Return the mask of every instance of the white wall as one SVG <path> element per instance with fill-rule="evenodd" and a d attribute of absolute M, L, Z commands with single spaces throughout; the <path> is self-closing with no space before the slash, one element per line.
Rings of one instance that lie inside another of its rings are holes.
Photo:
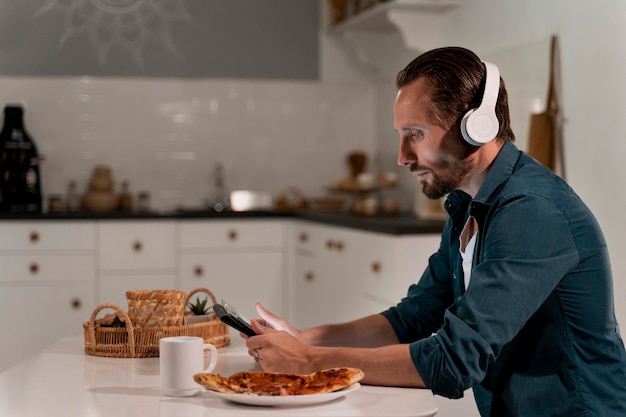
<path fill-rule="evenodd" d="M 309 196 L 322 195 L 329 182 L 349 176 L 344 156 L 356 147 L 370 152 L 375 141 L 372 121 L 361 116 L 373 112 L 374 92 L 372 85 L 357 80 L 349 84 L 274 81 L 83 78 L 0 78 L 0 103 L 21 101 L 25 108 L 25 124 L 46 159 L 41 166 L 44 194 L 65 194 L 69 180 L 77 181 L 80 192 L 84 191 L 94 166 L 99 163 L 111 164 L 118 191 L 121 180 L 129 180 L 131 191 L 149 190 L 153 208 L 167 210 L 179 205 L 200 205 L 212 191 L 213 166 L 220 161 L 224 166 L 227 189 L 268 190 L 276 196 L 288 186 L 298 186 Z"/>

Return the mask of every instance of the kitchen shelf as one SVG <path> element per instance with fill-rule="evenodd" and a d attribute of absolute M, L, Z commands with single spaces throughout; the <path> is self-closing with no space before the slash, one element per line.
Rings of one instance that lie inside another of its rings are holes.
<path fill-rule="evenodd" d="M 390 12 L 400 11 L 432 13 L 442 12 L 451 9 L 460 5 L 462 0 L 392 0 L 390 1 L 385 1 L 348 18 L 344 21 L 330 27 L 330 33 L 338 35 L 348 31 L 390 32 L 398 28 L 388 17 Z"/>

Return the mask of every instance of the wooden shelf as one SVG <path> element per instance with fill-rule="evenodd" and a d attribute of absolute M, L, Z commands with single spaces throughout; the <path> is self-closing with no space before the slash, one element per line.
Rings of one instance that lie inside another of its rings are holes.
<path fill-rule="evenodd" d="M 349 31 L 389 32 L 397 29 L 396 25 L 388 19 L 389 12 L 396 11 L 403 11 L 433 13 L 442 12 L 451 9 L 460 5 L 462 0 L 392 0 L 380 3 L 356 15 L 350 17 L 344 21 L 330 27 L 330 32 L 334 34 L 340 34 Z"/>

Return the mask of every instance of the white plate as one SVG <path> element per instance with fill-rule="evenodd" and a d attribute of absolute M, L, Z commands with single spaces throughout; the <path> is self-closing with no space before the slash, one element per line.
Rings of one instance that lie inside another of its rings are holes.
<path fill-rule="evenodd" d="M 361 386 L 358 382 L 347 388 L 329 393 L 305 395 L 281 396 L 264 396 L 245 394 L 234 394 L 220 393 L 212 391 L 208 391 L 210 394 L 225 400 L 241 404 L 261 406 L 298 406 L 309 405 L 327 402 L 344 396 L 356 390 Z"/>

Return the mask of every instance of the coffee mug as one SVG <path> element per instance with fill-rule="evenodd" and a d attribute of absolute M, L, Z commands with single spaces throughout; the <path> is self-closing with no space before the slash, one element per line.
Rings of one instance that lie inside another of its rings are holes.
<path fill-rule="evenodd" d="M 214 369 L 217 363 L 217 350 L 215 346 L 211 344 L 205 343 L 203 339 L 199 337 L 181 336 L 175 337 L 168 337 L 160 339 L 160 368 L 161 386 L 163 393 L 167 396 L 189 396 L 194 395 L 201 391 L 201 387 L 193 380 L 193 375 L 197 373 L 210 372 Z M 211 361 L 207 368 L 204 367 L 204 350 L 208 348 L 211 352 Z"/>

